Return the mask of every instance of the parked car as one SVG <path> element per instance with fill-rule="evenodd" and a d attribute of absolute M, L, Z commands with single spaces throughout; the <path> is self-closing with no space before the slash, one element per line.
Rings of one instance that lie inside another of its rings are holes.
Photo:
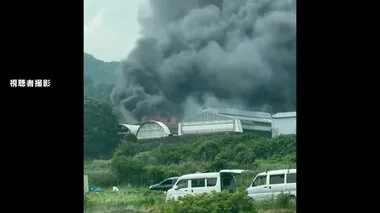
<path fill-rule="evenodd" d="M 179 177 L 171 177 L 169 178 L 168 178 L 164 180 L 157 184 L 152 185 L 148 188 L 151 190 L 155 190 L 166 191 L 170 189 L 174 185 L 178 178 Z"/>
<path fill-rule="evenodd" d="M 234 174 L 241 174 L 246 170 L 222 170 L 218 172 L 197 173 L 184 175 L 179 177 L 177 181 L 172 188 L 167 191 L 166 196 L 167 194 L 166 200 L 172 199 L 177 200 L 181 197 L 189 195 L 194 195 L 206 193 L 210 193 L 214 191 L 219 192 L 226 190 L 232 193 L 236 192 L 236 186 L 235 181 Z"/>
<path fill-rule="evenodd" d="M 276 197 L 282 193 L 287 194 L 294 198 L 296 197 L 296 169 L 284 169 L 282 170 L 273 170 L 261 173 L 258 174 L 254 179 L 251 185 L 247 188 L 248 196 L 255 200 L 266 200 L 271 199 Z"/>

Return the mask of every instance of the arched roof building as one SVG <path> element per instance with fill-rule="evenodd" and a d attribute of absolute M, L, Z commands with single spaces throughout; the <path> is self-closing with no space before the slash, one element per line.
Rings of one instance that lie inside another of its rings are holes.
<path fill-rule="evenodd" d="M 127 132 L 134 134 L 135 136 L 137 132 L 139 127 L 140 127 L 139 125 L 127 124 L 120 124 L 120 127 L 122 131 L 120 134 L 122 134 L 129 133 Z"/>
<path fill-rule="evenodd" d="M 172 133 L 168 126 L 163 123 L 159 121 L 149 120 L 151 121 L 146 121 L 140 124 L 140 126 L 137 131 L 136 133 L 137 139 L 149 139 L 166 137 L 168 136 L 172 136 Z"/>

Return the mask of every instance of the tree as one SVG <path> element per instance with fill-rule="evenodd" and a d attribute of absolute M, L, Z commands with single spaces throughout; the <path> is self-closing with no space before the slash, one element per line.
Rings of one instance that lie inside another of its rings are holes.
<path fill-rule="evenodd" d="M 143 176 L 145 172 L 144 162 L 140 161 L 139 159 L 135 159 L 130 157 L 128 157 L 121 155 L 117 155 L 119 156 L 114 156 L 111 161 L 111 167 L 112 171 L 116 174 L 118 178 L 122 183 L 126 183 L 135 184 L 141 183 L 140 181 Z"/>
<path fill-rule="evenodd" d="M 221 169 L 225 169 L 227 164 L 229 160 L 230 153 L 228 151 L 225 151 L 218 153 L 215 157 L 211 164 L 211 168 L 210 169 L 214 171 L 220 171 Z"/>
<path fill-rule="evenodd" d="M 118 146 L 115 151 L 114 155 L 118 155 L 129 156 L 133 156 L 138 153 L 140 152 L 139 147 L 140 146 L 136 143 L 132 142 L 129 140 L 124 139 Z"/>
<path fill-rule="evenodd" d="M 239 154 L 239 153 L 247 150 L 248 148 L 245 144 L 241 143 L 240 143 L 236 145 L 233 150 L 233 155 L 235 156 Z"/>
<path fill-rule="evenodd" d="M 111 104 L 111 98 L 110 98 L 114 85 L 108 84 L 94 84 L 91 78 L 89 77 L 85 77 L 85 81 L 84 92 L 85 96 L 100 100 L 106 102 L 107 104 Z"/>
<path fill-rule="evenodd" d="M 240 164 L 250 164 L 255 162 L 256 156 L 256 155 L 252 149 L 244 144 L 240 143 L 234 148 L 233 154 L 234 158 L 234 161 L 238 162 Z"/>
<path fill-rule="evenodd" d="M 120 142 L 120 135 L 118 134 L 119 130 L 118 121 L 115 115 L 112 114 L 112 108 L 105 103 L 99 100 L 94 99 L 85 97 L 84 104 L 84 155 L 85 159 L 91 159 L 98 158 L 96 159 L 106 158 L 110 157 L 113 152 Z"/>
<path fill-rule="evenodd" d="M 86 88 L 92 86 L 93 86 L 94 83 L 93 82 L 92 78 L 89 76 L 85 76 L 84 79 L 84 87 Z"/>
<path fill-rule="evenodd" d="M 200 150 L 200 155 L 202 156 L 203 160 L 208 161 L 212 161 L 219 152 L 219 148 L 217 144 L 215 142 L 211 141 L 206 141 L 201 145 Z"/>
<path fill-rule="evenodd" d="M 256 155 L 253 150 L 249 149 L 248 150 L 244 150 L 236 154 L 234 159 L 237 163 L 242 164 L 252 164 L 254 163 L 256 159 Z"/>
<path fill-rule="evenodd" d="M 134 134 L 130 133 L 129 133 L 125 134 L 125 135 L 123 139 L 126 141 L 133 143 L 137 143 L 137 138 Z"/>

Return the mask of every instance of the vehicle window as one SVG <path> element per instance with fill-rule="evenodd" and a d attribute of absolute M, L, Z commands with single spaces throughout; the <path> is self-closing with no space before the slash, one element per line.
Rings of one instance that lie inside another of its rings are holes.
<path fill-rule="evenodd" d="M 169 185 L 173 183 L 173 180 L 167 180 L 163 182 L 162 181 L 162 185 Z"/>
<path fill-rule="evenodd" d="M 208 178 L 207 181 L 207 186 L 210 187 L 215 186 L 217 181 L 217 178 Z"/>
<path fill-rule="evenodd" d="M 257 176 L 253 183 L 252 182 L 252 186 L 257 186 L 266 185 L 266 175 L 260 175 L 262 176 Z"/>
<path fill-rule="evenodd" d="M 192 188 L 201 187 L 205 187 L 205 179 L 194 179 L 192 180 L 191 181 L 191 186 Z"/>
<path fill-rule="evenodd" d="M 296 173 L 288 173 L 287 176 L 287 183 L 296 183 Z"/>
<path fill-rule="evenodd" d="M 184 188 L 188 188 L 188 180 L 181 180 L 177 183 L 178 189 Z"/>
<path fill-rule="evenodd" d="M 279 175 L 272 175 L 271 174 L 269 183 L 272 184 L 282 184 L 284 183 L 285 175 L 283 174 Z"/>

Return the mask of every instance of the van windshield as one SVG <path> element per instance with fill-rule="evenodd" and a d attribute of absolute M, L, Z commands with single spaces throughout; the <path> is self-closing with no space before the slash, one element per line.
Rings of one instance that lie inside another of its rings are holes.
<path fill-rule="evenodd" d="M 176 184 L 178 187 L 178 189 L 187 188 L 188 188 L 188 180 L 186 179 L 184 180 L 177 181 L 179 182 Z"/>
<path fill-rule="evenodd" d="M 170 185 L 174 183 L 172 182 L 176 180 L 173 179 L 168 179 L 164 180 L 164 181 L 159 184 L 161 185 Z"/>
<path fill-rule="evenodd" d="M 257 176 L 253 182 L 252 185 L 252 187 L 257 186 L 266 185 L 266 175 L 259 175 L 261 176 Z"/>

